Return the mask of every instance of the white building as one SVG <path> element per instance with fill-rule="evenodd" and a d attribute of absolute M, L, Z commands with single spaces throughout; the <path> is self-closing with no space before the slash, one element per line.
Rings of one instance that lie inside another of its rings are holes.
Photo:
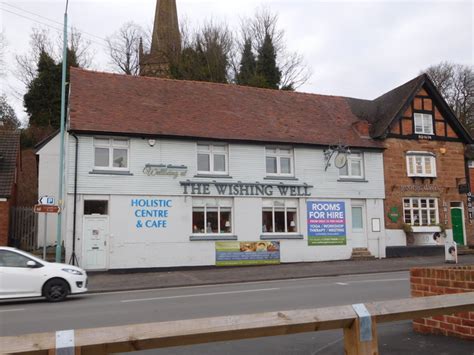
<path fill-rule="evenodd" d="M 349 259 L 354 248 L 366 248 L 376 257 L 385 257 L 383 146 L 368 137 L 366 124 L 353 115 L 344 98 L 275 91 L 227 85 L 135 77 L 91 72 L 72 68 L 69 123 L 67 135 L 65 201 L 62 214 L 67 261 L 74 252 L 80 266 L 89 269 L 149 268 L 257 263 L 300 262 Z M 57 170 L 50 167 L 48 145 L 55 145 L 54 138 L 39 151 L 40 196 L 46 192 L 46 174 L 57 175 Z M 337 145 L 349 146 L 351 154 L 336 154 L 327 162 L 325 152 Z M 341 170 L 335 164 L 343 165 L 346 155 L 348 162 Z"/>

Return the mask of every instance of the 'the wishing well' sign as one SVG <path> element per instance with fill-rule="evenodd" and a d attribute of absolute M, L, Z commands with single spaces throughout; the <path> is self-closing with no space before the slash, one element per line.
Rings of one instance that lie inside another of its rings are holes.
<path fill-rule="evenodd" d="M 345 203 L 338 201 L 329 202 L 315 201 L 308 201 L 307 204 L 308 246 L 325 245 L 346 245 L 346 220 Z"/>

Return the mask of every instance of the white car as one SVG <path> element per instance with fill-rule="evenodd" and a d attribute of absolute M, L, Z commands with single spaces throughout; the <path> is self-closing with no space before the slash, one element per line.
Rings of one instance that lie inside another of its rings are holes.
<path fill-rule="evenodd" d="M 47 262 L 28 253 L 11 247 L 0 247 L 0 299 L 31 297 L 45 297 L 48 301 L 55 302 L 62 301 L 70 294 L 77 294 L 87 292 L 87 274 L 83 269 L 71 265 Z"/>

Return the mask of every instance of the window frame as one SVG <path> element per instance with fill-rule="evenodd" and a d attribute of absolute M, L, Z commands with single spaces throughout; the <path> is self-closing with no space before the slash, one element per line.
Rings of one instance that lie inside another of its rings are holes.
<path fill-rule="evenodd" d="M 204 142 L 199 142 L 196 147 L 196 151 L 197 173 L 200 175 L 220 175 L 225 176 L 229 175 L 229 144 L 208 143 Z M 216 171 L 214 168 L 214 155 L 224 155 L 225 159 L 224 163 L 225 165 L 225 171 Z M 199 170 L 199 154 L 209 154 L 209 171 Z M 225 147 L 225 154 L 222 154 L 222 152 L 214 152 L 214 147 Z M 208 146 L 209 148 L 208 150 L 204 150 L 200 149 L 200 146 Z"/>
<path fill-rule="evenodd" d="M 438 198 L 428 197 L 405 197 L 402 199 L 403 213 L 403 219 L 404 223 L 412 226 L 419 227 L 426 227 L 435 226 L 439 225 L 439 207 Z M 428 224 L 422 224 L 423 220 L 422 215 L 422 211 L 427 211 Z M 431 223 L 430 211 L 435 211 L 435 223 Z M 415 220 L 415 211 L 418 211 L 417 215 L 418 213 L 420 224 L 414 224 Z M 433 208 L 429 207 L 430 205 L 430 200 L 433 200 L 435 207 Z M 410 220 L 408 223 L 406 212 L 409 211 L 410 215 Z M 418 207 L 413 207 L 413 201 L 417 200 Z M 426 207 L 422 207 L 422 200 L 426 200 Z M 409 201 L 409 207 L 404 206 L 406 201 Z"/>
<path fill-rule="evenodd" d="M 406 156 L 406 160 L 407 176 L 410 177 L 420 177 L 437 178 L 437 170 L 436 157 L 433 153 L 427 152 L 407 152 Z M 429 159 L 431 168 L 431 174 L 426 174 L 426 165 L 427 159 Z M 418 158 L 422 160 L 421 162 L 422 172 L 420 173 L 417 172 L 417 160 Z"/>
<path fill-rule="evenodd" d="M 294 160 L 295 162 L 294 155 L 294 147 L 276 146 L 265 146 L 265 172 L 267 177 L 294 177 L 295 175 Z M 267 158 L 276 158 L 276 173 L 269 173 L 267 169 Z M 290 158 L 290 163 L 289 165 L 290 169 L 290 173 L 282 173 L 281 162 L 281 158 Z M 285 150 L 289 150 L 289 153 L 281 152 Z M 271 150 L 276 150 L 276 152 L 271 152 Z"/>
<path fill-rule="evenodd" d="M 234 215 L 233 200 L 229 199 L 193 199 L 192 212 L 192 225 L 191 227 L 193 236 L 230 236 L 234 235 Z M 218 231 L 217 233 L 211 232 L 206 232 L 207 224 L 207 208 L 217 209 L 217 214 L 218 218 L 217 221 Z M 195 209 L 204 209 L 204 232 L 198 232 L 194 230 L 194 214 Z M 226 232 L 221 230 L 221 209 L 230 209 L 230 231 Z"/>
<path fill-rule="evenodd" d="M 365 166 L 364 159 L 365 161 L 364 152 L 351 152 L 351 153 L 347 155 L 347 161 L 346 166 L 340 169 L 339 170 L 339 178 L 344 179 L 354 179 L 363 180 L 365 177 Z M 361 174 L 359 175 L 353 175 L 352 172 L 352 161 L 359 161 L 360 163 L 360 170 Z M 343 174 L 342 170 L 346 168 L 347 166 L 347 175 Z M 358 157 L 355 156 L 357 153 Z"/>
<path fill-rule="evenodd" d="M 120 138 L 98 137 L 94 137 L 94 143 L 93 141 L 94 149 L 94 170 L 113 171 L 130 171 L 130 140 L 125 138 Z M 121 149 L 127 151 L 127 167 L 114 167 L 113 164 L 114 149 Z M 96 148 L 108 149 L 108 156 L 109 160 L 108 162 L 108 166 L 96 166 Z M 122 141 L 127 142 L 127 146 L 114 145 L 114 141 Z M 101 140 L 103 141 L 108 140 L 108 144 L 103 143 L 97 140 Z"/>
<path fill-rule="evenodd" d="M 288 199 L 281 200 L 275 199 L 264 199 L 262 202 L 261 215 L 262 235 L 299 235 L 299 205 L 298 200 Z M 283 203 L 285 227 L 285 232 L 279 232 L 275 230 L 275 208 L 280 209 L 283 207 L 281 206 L 276 206 L 275 203 Z M 263 213 L 270 208 L 272 209 L 272 231 L 264 231 L 263 228 L 264 224 L 263 217 Z M 288 209 L 295 210 L 296 213 L 294 221 L 295 222 L 294 231 L 288 231 Z"/>
<path fill-rule="evenodd" d="M 433 115 L 428 113 L 415 112 L 413 117 L 414 123 L 414 132 L 415 134 L 428 135 L 434 135 L 434 130 Z M 431 129 L 430 131 L 425 131 L 425 124 L 427 120 Z M 421 132 L 417 130 L 417 126 L 421 128 Z M 417 125 L 417 121 L 419 123 L 421 119 L 421 127 L 420 124 Z"/>

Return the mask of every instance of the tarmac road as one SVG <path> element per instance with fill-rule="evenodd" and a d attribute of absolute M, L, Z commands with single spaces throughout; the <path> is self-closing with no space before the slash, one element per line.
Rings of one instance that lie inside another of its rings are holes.
<path fill-rule="evenodd" d="M 283 310 L 313 308 L 409 297 L 409 274 L 405 272 L 384 273 L 288 280 L 150 290 L 103 293 L 72 297 L 65 302 L 57 304 L 46 303 L 42 300 L 9 301 L 0 303 L 0 336 L 15 335 L 38 332 L 142 323 Z M 245 352 L 252 354 L 321 354 L 342 353 L 342 331 L 326 332 L 294 335 L 290 336 L 211 344 L 190 347 L 156 350 L 142 353 L 155 354 L 241 354 Z M 380 326 L 380 349 L 395 348 L 404 353 L 415 353 L 438 354 L 446 346 L 446 354 L 474 354 L 474 347 L 471 343 L 444 337 L 439 345 L 436 337 L 416 336 L 422 339 L 414 344 L 410 324 L 405 322 Z M 409 348 L 404 350 L 399 347 L 404 344 Z M 383 353 L 401 353 L 381 351 Z"/>

